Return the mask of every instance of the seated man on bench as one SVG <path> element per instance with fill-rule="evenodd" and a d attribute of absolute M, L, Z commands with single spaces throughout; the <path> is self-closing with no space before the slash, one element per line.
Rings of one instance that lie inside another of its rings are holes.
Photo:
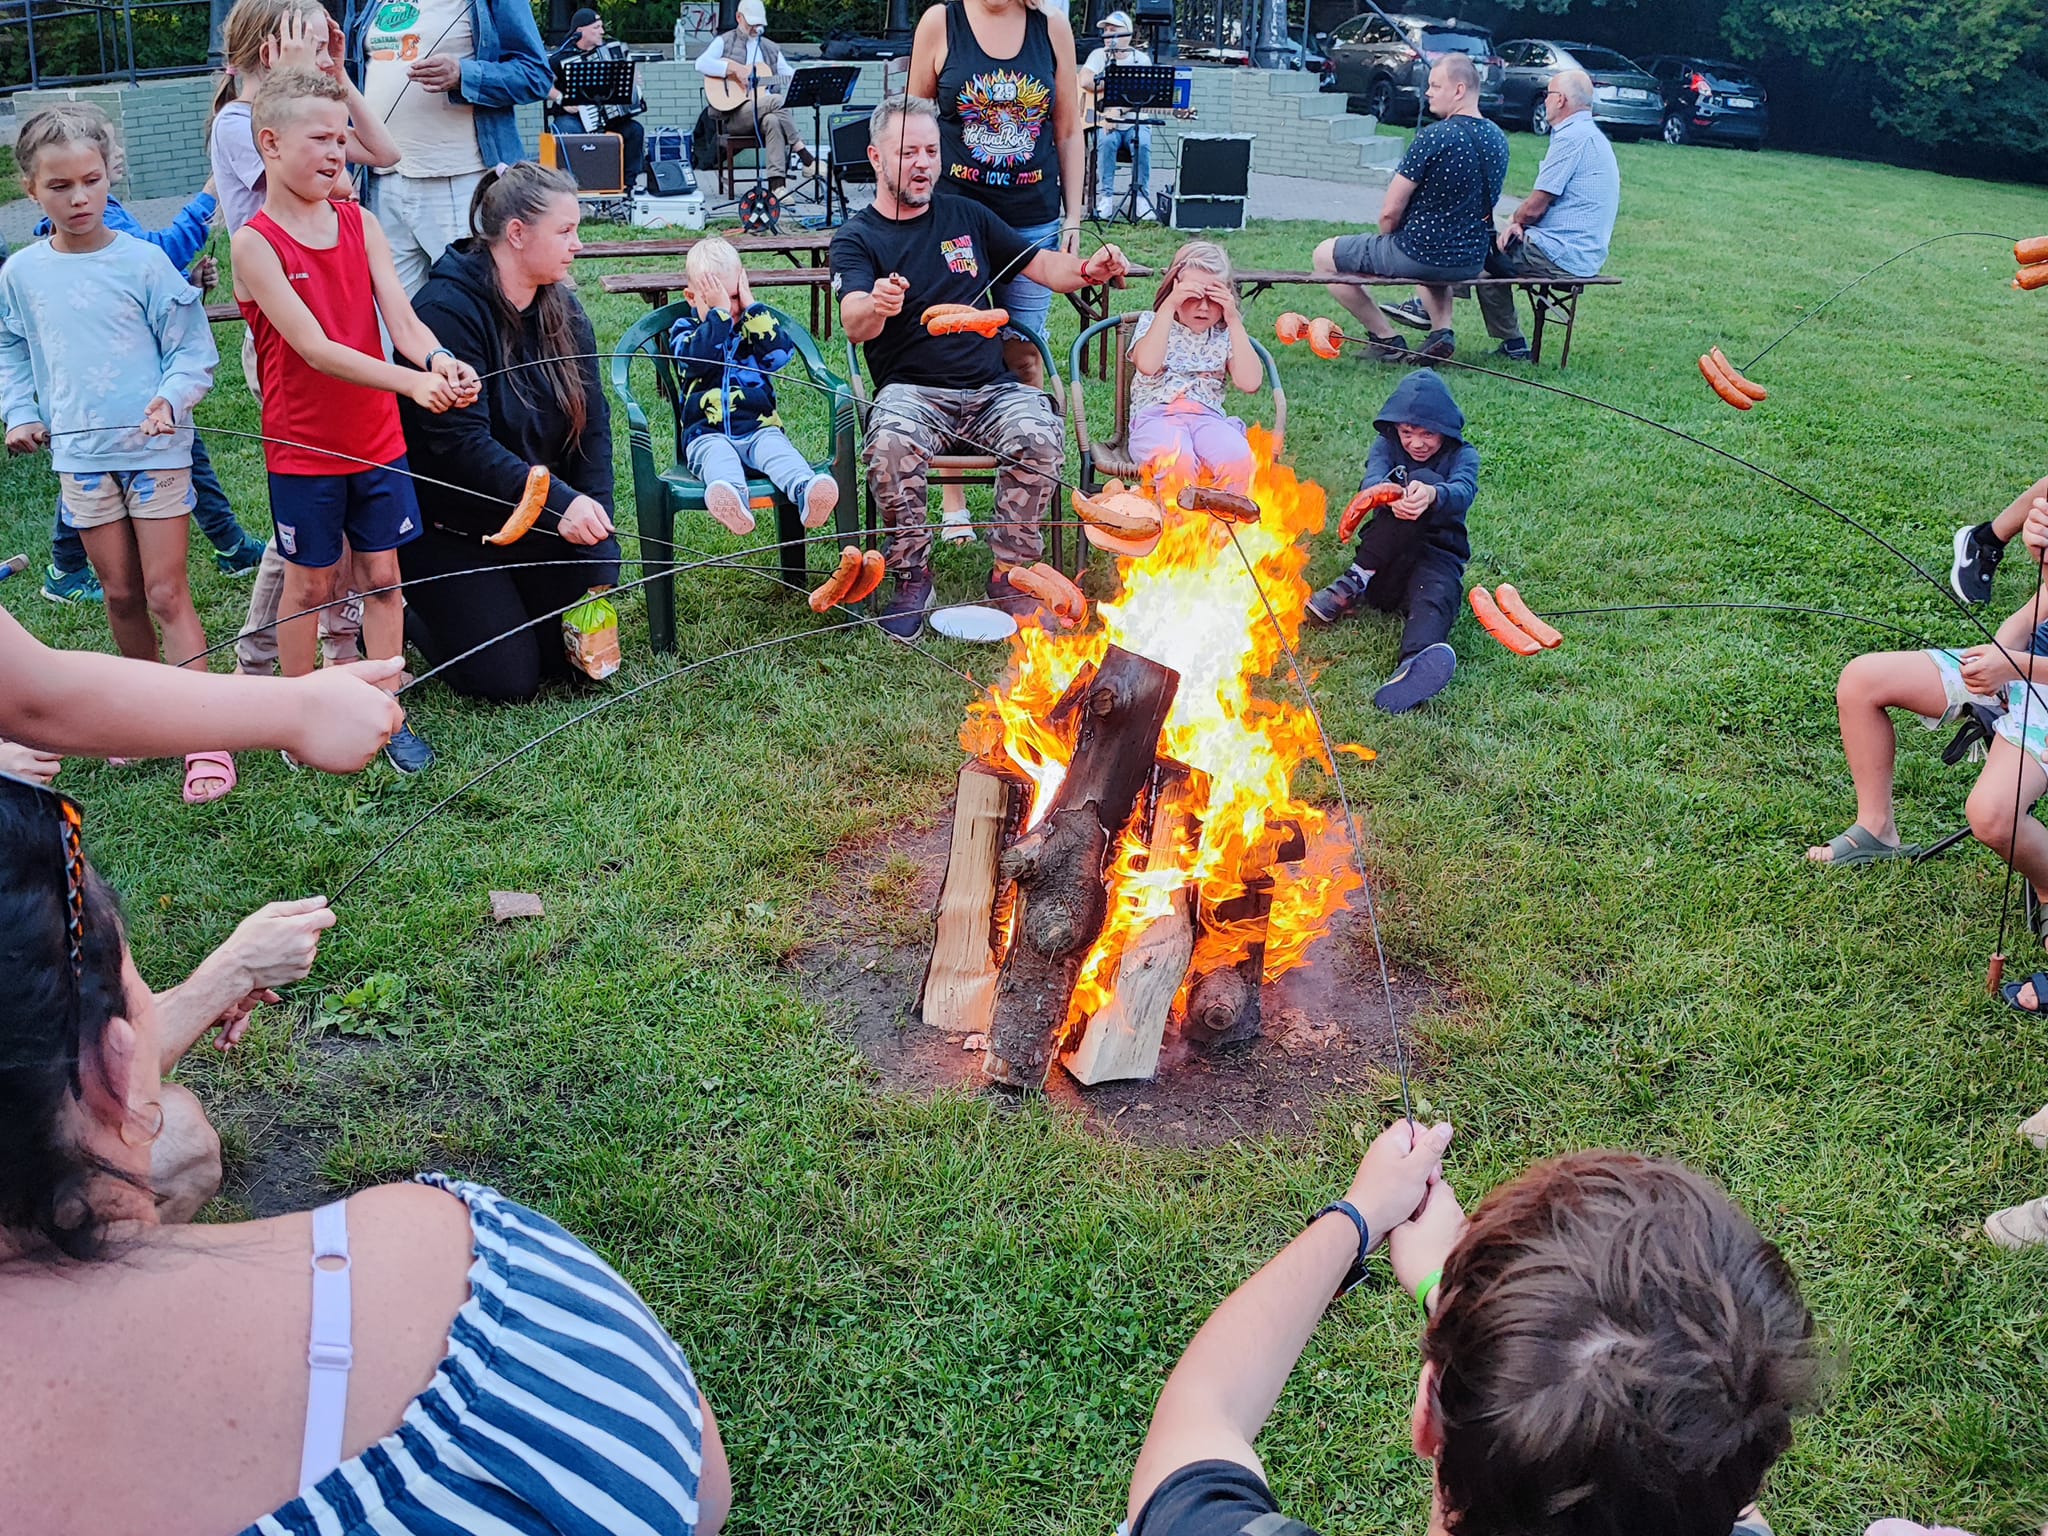
<path fill-rule="evenodd" d="M 1546 98 L 1551 138 L 1532 193 L 1522 202 L 1486 257 L 1485 272 L 1491 276 L 1528 279 L 1597 277 L 1607 257 L 1619 201 L 1619 171 L 1612 148 L 1590 113 L 1594 85 L 1584 70 L 1560 69 L 1549 81 Z M 1497 354 L 1511 361 L 1528 362 L 1532 353 L 1520 327 L 1512 287 L 1489 285 L 1475 290 L 1489 335 L 1501 343 Z M 1419 300 L 1388 307 L 1394 315 L 1423 327 L 1432 323 Z"/>
<path fill-rule="evenodd" d="M 1450 358 L 1454 352 L 1450 285 L 1480 275 L 1493 242 L 1492 211 L 1506 173 L 1510 150 L 1504 133 L 1479 113 L 1479 77 L 1469 56 L 1449 52 L 1431 68 L 1427 92 L 1430 110 L 1441 119 L 1417 133 L 1386 191 L 1379 219 L 1379 233 L 1325 240 L 1315 248 L 1312 265 L 1317 275 L 1355 274 L 1418 281 L 1432 328 L 1419 350 L 1422 361 Z M 1410 361 L 1410 348 L 1396 333 L 1367 288 L 1354 284 L 1331 284 L 1329 294 L 1371 332 L 1370 354 L 1383 361 Z"/>

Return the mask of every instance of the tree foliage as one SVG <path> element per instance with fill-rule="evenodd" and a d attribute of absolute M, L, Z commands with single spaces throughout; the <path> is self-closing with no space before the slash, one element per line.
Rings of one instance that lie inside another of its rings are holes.
<path fill-rule="evenodd" d="M 2029 180 L 2048 180 L 2048 8 L 2036 0 L 1767 0 L 1476 0 L 1444 8 L 1495 24 L 1500 36 L 1547 34 L 1606 44 L 1632 54 L 1687 52 L 1723 55 L 1758 69 L 1771 95 L 1773 141 L 1787 146 L 1856 153 Z"/>

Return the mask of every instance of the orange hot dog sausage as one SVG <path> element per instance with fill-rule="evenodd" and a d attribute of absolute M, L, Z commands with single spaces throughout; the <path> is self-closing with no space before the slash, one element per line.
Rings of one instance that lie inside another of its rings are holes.
<path fill-rule="evenodd" d="M 862 550 L 855 546 L 847 546 L 842 549 L 839 565 L 831 575 L 809 595 L 809 604 L 814 612 L 823 614 L 836 605 L 848 600 L 848 595 L 861 575 L 864 562 Z"/>
<path fill-rule="evenodd" d="M 1735 368 L 1718 347 L 1710 348 L 1709 357 L 1725 372 L 1731 382 L 1752 400 L 1761 402 L 1768 399 L 1768 391 L 1749 380 Z"/>
<path fill-rule="evenodd" d="M 1483 586 L 1475 586 L 1469 593 L 1469 603 L 1476 617 L 1487 633 L 1516 654 L 1525 656 L 1536 655 L 1542 648 L 1538 641 L 1518 627 L 1503 614 L 1493 598 Z"/>
<path fill-rule="evenodd" d="M 934 319 L 950 315 L 972 313 L 974 306 L 958 303 L 947 303 L 927 307 L 920 316 L 920 324 L 929 326 Z"/>
<path fill-rule="evenodd" d="M 1299 312 L 1289 312 L 1281 313 L 1276 323 L 1276 338 L 1283 344 L 1292 345 L 1301 341 L 1307 333 L 1309 322 L 1307 317 Z"/>
<path fill-rule="evenodd" d="M 1013 568 L 1008 574 L 1012 586 L 1038 599 L 1049 606 L 1060 621 L 1069 627 L 1076 627 L 1086 621 L 1088 602 L 1075 584 L 1054 568 L 1041 562 L 1028 567 Z"/>
<path fill-rule="evenodd" d="M 1341 515 L 1338 526 L 1338 535 L 1341 541 L 1349 541 L 1370 513 L 1379 507 L 1393 504 L 1401 499 L 1402 493 L 1400 488 L 1389 483 L 1382 483 L 1362 490 L 1354 496 Z"/>
<path fill-rule="evenodd" d="M 1232 523 L 1249 524 L 1258 522 L 1262 513 L 1259 505 L 1248 497 L 1214 486 L 1185 486 L 1179 494 L 1178 503 L 1185 510 L 1205 512 Z"/>
<path fill-rule="evenodd" d="M 1494 591 L 1497 605 L 1507 619 L 1534 639 L 1545 649 L 1556 648 L 1562 644 L 1564 637 L 1562 633 L 1535 614 L 1512 584 L 1502 584 Z"/>
<path fill-rule="evenodd" d="M 1720 398 L 1737 409 L 1747 411 L 1753 407 L 1754 402 L 1723 374 L 1709 355 L 1702 354 L 1699 359 L 1700 371 Z"/>
<path fill-rule="evenodd" d="M 869 550 L 862 555 L 859 576 L 840 601 L 849 604 L 858 603 L 871 596 L 881 583 L 886 573 L 886 560 L 879 550 Z"/>
<path fill-rule="evenodd" d="M 2048 235 L 2028 238 L 2017 242 L 2013 248 L 2015 260 L 2020 265 L 2024 266 L 2048 262 Z"/>
<path fill-rule="evenodd" d="M 1010 321 L 1007 309 L 995 308 L 983 310 L 968 308 L 962 313 L 943 314 L 926 323 L 927 332 L 935 337 L 970 332 L 993 338 Z"/>
<path fill-rule="evenodd" d="M 483 538 L 483 543 L 500 546 L 514 543 L 532 529 L 544 507 L 551 485 L 551 474 L 545 466 L 535 465 L 529 469 L 526 484 L 520 499 L 499 530 Z"/>
<path fill-rule="evenodd" d="M 1318 357 L 1327 360 L 1335 359 L 1340 355 L 1343 338 L 1337 331 L 1334 322 L 1326 317 L 1318 317 L 1310 322 L 1307 337 L 1311 351 Z"/>
<path fill-rule="evenodd" d="M 2038 263 L 2022 267 L 2013 280 L 2013 287 L 2024 290 L 2032 290 L 2048 284 L 2048 259 Z"/>

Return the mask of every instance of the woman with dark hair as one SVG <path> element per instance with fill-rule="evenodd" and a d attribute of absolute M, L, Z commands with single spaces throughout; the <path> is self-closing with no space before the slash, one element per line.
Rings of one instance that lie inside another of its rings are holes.
<path fill-rule="evenodd" d="M 406 581 L 484 566 L 507 567 L 408 588 L 407 638 L 435 666 L 482 646 L 441 675 L 459 693 L 496 702 L 525 702 L 547 681 L 567 681 L 573 670 L 554 614 L 587 592 L 617 583 L 620 551 L 612 527 L 613 475 L 609 408 L 602 389 L 591 322 L 565 281 L 579 247 L 576 184 L 563 173 L 525 162 L 486 173 L 470 207 L 471 236 L 450 245 L 413 299 L 414 310 L 453 353 L 476 366 L 483 388 L 473 405 L 437 415 L 400 403 L 407 448 L 426 527 L 420 537 L 400 549 Z M 545 465 L 553 482 L 535 532 L 505 547 L 482 545 L 521 497 L 531 465 Z M 512 570 L 536 561 L 583 562 Z"/>
<path fill-rule="evenodd" d="M 1073 33 L 1065 7 L 1042 0 L 945 0 L 924 10 L 915 28 L 907 93 L 937 102 L 942 144 L 940 175 L 946 188 L 978 202 L 1037 248 L 1077 254 L 1085 194 L 1085 139 Z M 1017 270 L 986 273 L 993 284 L 993 304 L 1007 310 L 1013 323 L 1004 340 L 1004 362 L 1027 384 L 1043 386 L 1043 360 L 1018 328 L 1046 334 L 1052 293 Z M 954 543 L 973 538 L 963 485 L 942 486 L 945 538 Z"/>
<path fill-rule="evenodd" d="M 161 1148 L 205 1127 L 194 1099 L 162 1081 L 167 1025 L 134 968 L 115 895 L 84 860 L 78 809 L 50 789 L 0 777 L 0 1069 L 0 1337 L 7 1339 L 7 1434 L 0 1436 L 0 1499 L 10 1529 L 209 1536 L 246 1529 L 312 1530 L 716 1533 L 730 1505 L 730 1478 L 715 1423 L 682 1355 L 627 1284 L 592 1251 L 544 1218 L 484 1188 L 438 1177 L 370 1189 L 317 1210 L 258 1221 L 166 1226 L 158 1206 Z"/>

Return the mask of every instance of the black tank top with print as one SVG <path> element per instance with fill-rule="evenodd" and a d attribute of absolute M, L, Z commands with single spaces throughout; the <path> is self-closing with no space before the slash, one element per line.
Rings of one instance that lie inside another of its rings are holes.
<path fill-rule="evenodd" d="M 1023 46 L 1012 59 L 993 59 L 976 39 L 963 0 L 950 0 L 946 7 L 947 57 L 937 87 L 945 184 L 975 199 L 1014 228 L 1050 223 L 1062 213 L 1053 109 L 1057 67 L 1045 16 L 1034 4 L 1027 8 Z"/>

